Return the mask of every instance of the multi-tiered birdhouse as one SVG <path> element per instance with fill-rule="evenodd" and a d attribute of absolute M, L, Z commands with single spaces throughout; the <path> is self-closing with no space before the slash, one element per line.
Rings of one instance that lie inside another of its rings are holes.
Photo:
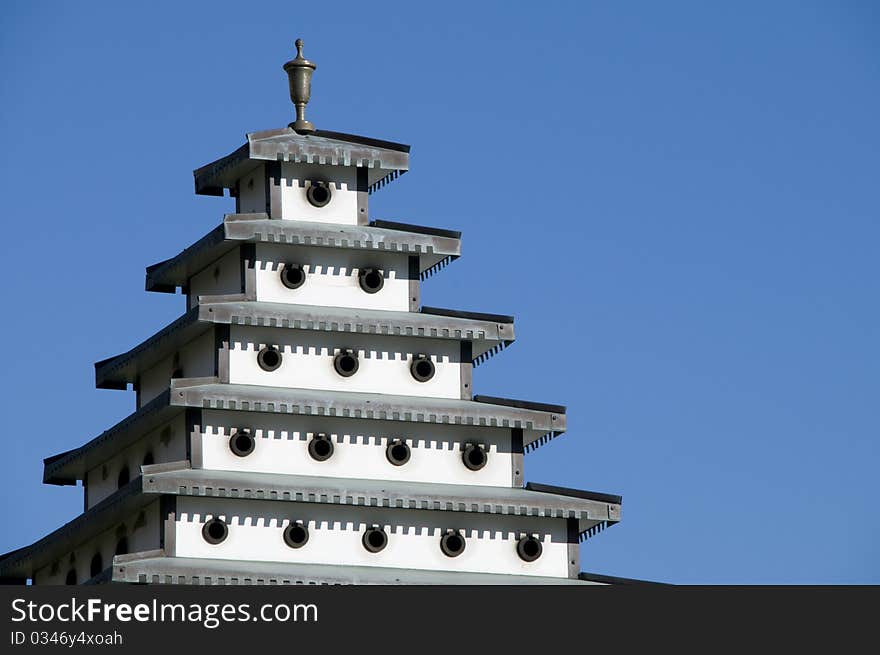
<path fill-rule="evenodd" d="M 514 341 L 514 323 L 510 316 L 441 309 L 421 305 L 421 282 L 461 255 L 459 232 L 370 219 L 368 196 L 409 169 L 409 146 L 314 128 L 304 117 L 314 65 L 303 58 L 301 41 L 296 58 L 285 65 L 298 120 L 286 128 L 250 133 L 244 146 L 194 172 L 196 194 L 233 196 L 236 212 L 181 254 L 147 268 L 146 290 L 187 295 L 184 315 L 127 353 L 96 363 L 97 387 L 136 391 L 136 412 L 84 445 L 45 460 L 44 483 L 83 486 L 84 513 L 47 537 L 0 560 L 0 577 L 43 584 L 96 582 L 171 583 L 327 582 L 374 583 L 546 583 L 602 580 L 580 572 L 579 542 L 620 519 L 620 497 L 524 482 L 524 454 L 565 431 L 565 407 L 474 394 L 473 369 Z"/>

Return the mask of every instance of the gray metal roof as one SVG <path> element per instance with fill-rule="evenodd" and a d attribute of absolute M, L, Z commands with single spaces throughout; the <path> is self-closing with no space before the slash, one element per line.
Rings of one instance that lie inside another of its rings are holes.
<path fill-rule="evenodd" d="M 473 362 L 479 364 L 514 341 L 514 327 L 512 322 L 498 322 L 509 317 L 494 316 L 492 320 L 468 317 L 463 314 L 456 316 L 418 312 L 372 310 L 247 301 L 203 302 L 128 352 L 95 363 L 97 388 L 125 389 L 127 384 L 135 381 L 140 373 L 168 357 L 209 328 L 212 323 L 320 331 L 472 341 Z"/>
<path fill-rule="evenodd" d="M 289 389 L 219 383 L 212 379 L 174 379 L 171 385 L 170 403 L 186 406 L 274 413 L 401 421 L 419 423 L 457 424 L 506 428 L 519 428 L 530 434 L 523 434 L 528 444 L 557 436 L 565 430 L 566 414 L 519 406 L 488 403 L 477 400 L 466 400 L 297 389 Z"/>
<path fill-rule="evenodd" d="M 415 584 L 420 585 L 551 585 L 608 584 L 603 581 L 596 581 L 586 578 L 570 579 L 520 575 L 512 575 L 351 566 L 284 563 L 278 562 L 251 562 L 244 564 L 239 561 L 195 558 L 169 557 L 162 550 L 157 550 L 114 557 L 111 574 L 107 576 L 108 580 L 116 583 L 212 585 L 285 585 L 298 584 L 321 585 L 351 584 L 366 585 L 370 584 L 393 585 Z"/>
<path fill-rule="evenodd" d="M 223 195 L 223 189 L 233 188 L 240 178 L 262 162 L 274 161 L 341 166 L 367 167 L 369 191 L 373 191 L 409 170 L 409 146 L 360 136 L 320 130 L 305 134 L 299 134 L 289 127 L 247 133 L 247 142 L 232 153 L 194 171 L 195 190 L 197 194 L 210 195 Z"/>
<path fill-rule="evenodd" d="M 339 478 L 183 468 L 183 462 L 180 469 L 170 470 L 169 464 L 143 467 L 143 489 L 145 493 L 158 493 L 171 495 L 254 499 L 362 506 L 557 518 L 572 518 L 579 521 L 579 535 L 590 536 L 598 524 L 617 523 L 620 519 L 620 503 L 583 497 L 584 492 L 569 490 L 579 495 L 566 495 L 516 488 Z"/>
<path fill-rule="evenodd" d="M 458 425 L 476 425 L 491 428 L 522 428 L 525 449 L 529 452 L 566 431 L 564 408 L 540 409 L 541 405 L 491 398 L 491 402 L 455 400 L 247 386 L 223 384 L 213 380 L 175 379 L 169 389 L 126 418 L 80 447 L 44 459 L 44 482 L 51 484 L 74 484 L 89 469 L 105 461 L 188 407 L 221 409 L 362 419 Z"/>
<path fill-rule="evenodd" d="M 378 226 L 363 226 L 271 219 L 265 214 L 230 214 L 225 216 L 222 224 L 176 256 L 148 267 L 146 271 L 146 290 L 173 293 L 177 287 L 185 286 L 188 278 L 242 243 L 273 243 L 306 246 L 353 249 L 419 255 L 420 267 L 423 278 L 441 268 L 461 255 L 461 240 L 442 230 L 435 230 L 380 221 L 376 221 Z"/>

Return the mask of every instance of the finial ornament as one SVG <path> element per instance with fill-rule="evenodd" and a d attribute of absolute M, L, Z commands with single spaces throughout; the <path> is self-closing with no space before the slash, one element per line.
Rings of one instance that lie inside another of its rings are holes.
<path fill-rule="evenodd" d="M 305 119 L 305 107 L 310 98 L 311 77 L 317 66 L 303 57 L 302 49 L 304 44 L 302 39 L 297 39 L 295 43 L 297 54 L 294 59 L 285 63 L 283 67 L 289 78 L 289 85 L 290 97 L 296 109 L 296 121 L 290 124 L 291 128 L 298 132 L 311 132 L 315 130 L 314 125 Z"/>

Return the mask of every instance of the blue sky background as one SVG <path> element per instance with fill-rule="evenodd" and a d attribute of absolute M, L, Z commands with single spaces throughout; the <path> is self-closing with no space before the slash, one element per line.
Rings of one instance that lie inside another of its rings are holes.
<path fill-rule="evenodd" d="M 584 570 L 683 583 L 880 583 L 878 290 L 880 107 L 880 8 L 872 2 L 768 2 L 320 3 L 215 1 L 208 3 L 4 3 L 0 42 L 0 177 L 3 189 L 4 364 L 0 386 L 5 439 L 0 480 L 0 550 L 19 548 L 62 524 L 81 510 L 81 490 L 41 485 L 42 458 L 79 445 L 133 411 L 134 393 L 94 389 L 93 362 L 126 350 L 183 312 L 183 298 L 143 292 L 145 266 L 175 254 L 219 223 L 232 201 L 194 196 L 191 170 L 239 147 L 246 132 L 286 125 L 293 117 L 282 66 L 300 35 L 317 66 L 308 114 L 318 127 L 412 143 L 411 173 L 371 197 L 371 216 L 463 230 L 464 256 L 422 288 L 425 304 L 516 314 L 518 343 L 476 371 L 476 392 L 567 404 L 569 433 L 526 458 L 526 479 L 623 494 L 623 522 L 583 545 Z"/>

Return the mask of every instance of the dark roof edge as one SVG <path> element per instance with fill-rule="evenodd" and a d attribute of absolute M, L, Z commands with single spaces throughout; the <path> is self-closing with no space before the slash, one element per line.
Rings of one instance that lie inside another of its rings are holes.
<path fill-rule="evenodd" d="M 217 245 L 225 241 L 225 225 L 221 223 L 194 243 L 173 257 L 146 267 L 145 291 L 168 293 L 176 293 L 176 286 L 155 283 L 154 279 L 161 270 L 191 256 L 195 253 L 203 249 Z"/>
<path fill-rule="evenodd" d="M 315 130 L 311 133 L 315 136 L 328 138 L 382 148 L 408 153 L 410 152 L 411 146 L 407 144 L 403 144 L 364 136 L 325 130 Z"/>
<path fill-rule="evenodd" d="M 405 223 L 380 219 L 372 219 L 369 224 L 372 227 L 423 234 L 431 236 L 438 236 L 456 239 L 460 239 L 462 233 L 459 231 Z"/>
<path fill-rule="evenodd" d="M 530 409 L 561 414 L 565 414 L 566 410 L 566 406 L 522 400 L 519 400 L 481 395 L 475 395 L 472 399 L 476 402 L 514 407 L 524 409 Z"/>
<path fill-rule="evenodd" d="M 420 313 L 447 317 L 489 321 L 491 322 L 511 324 L 514 323 L 514 317 L 507 315 L 459 310 L 426 306 L 421 306 Z"/>
<path fill-rule="evenodd" d="M 669 585 L 669 583 L 636 579 L 586 572 L 580 572 L 577 579 L 591 582 L 595 582 L 612 585 L 639 585 L 660 586 Z"/>
<path fill-rule="evenodd" d="M 93 533 L 103 532 L 107 528 L 100 522 L 103 517 L 106 523 L 112 524 L 113 520 L 106 520 L 107 516 L 115 517 L 117 512 L 129 509 L 125 501 L 135 498 L 141 498 L 148 503 L 153 497 L 141 493 L 143 488 L 142 476 L 140 475 L 90 508 L 47 535 L 27 546 L 15 550 L 0 556 L 0 578 L 8 571 L 10 562 L 15 565 L 16 561 L 33 557 L 41 551 L 49 547 L 62 536 L 82 530 L 84 524 L 93 527 L 96 522 L 101 529 Z M 39 564 L 31 568 L 31 575 L 35 568 L 39 568 Z M 10 576 L 17 580 L 19 576 Z M 82 541 L 78 541 L 74 544 L 79 545 Z"/>
<path fill-rule="evenodd" d="M 620 505 L 623 497 L 619 495 L 557 486 L 538 483 L 529 482 L 525 485 L 525 489 L 532 491 L 580 498 Z"/>
<path fill-rule="evenodd" d="M 79 447 L 49 457 L 44 459 L 43 482 L 47 484 L 60 485 L 75 485 L 77 480 L 55 475 L 57 471 L 77 458 L 99 446 L 108 439 L 112 439 L 117 434 L 140 422 L 145 417 L 170 405 L 170 390 L 166 389 L 156 397 L 100 434 Z"/>

